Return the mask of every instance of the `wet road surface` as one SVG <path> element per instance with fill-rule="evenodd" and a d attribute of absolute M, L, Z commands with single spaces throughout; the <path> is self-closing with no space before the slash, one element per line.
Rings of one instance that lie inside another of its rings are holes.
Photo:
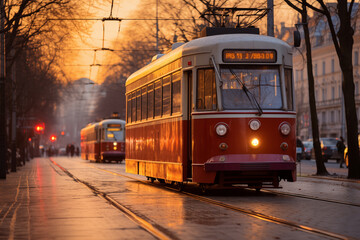
<path fill-rule="evenodd" d="M 182 193 L 164 188 L 162 184 L 145 184 L 137 180 L 145 180 L 144 177 L 125 173 L 125 164 L 98 164 L 76 158 L 56 157 L 51 159 L 79 179 L 95 187 L 135 214 L 139 216 L 166 235 L 170 239 L 335 239 L 324 235 L 315 234 L 232 210 L 200 201 Z M 75 181 L 66 174 L 61 169 L 47 158 L 33 159 L 31 164 L 37 166 L 48 166 L 43 168 L 39 167 L 33 169 L 33 175 L 29 179 L 34 179 L 32 183 L 27 186 L 25 180 L 21 206 L 22 210 L 30 213 L 21 215 L 28 221 L 16 221 L 12 231 L 10 218 L 5 217 L 3 222 L 10 221 L 10 223 L 0 225 L 0 237 L 8 235 L 2 234 L 4 229 L 8 233 L 12 232 L 18 236 L 30 235 L 32 239 L 47 236 L 62 239 L 84 239 L 91 233 L 94 239 L 154 239 L 155 237 L 140 227 L 122 213 L 107 203 L 81 184 Z M 339 239 L 347 237 L 357 239 L 360 235 L 357 225 L 360 221 L 360 207 L 337 203 L 276 194 L 272 192 L 257 192 L 249 190 L 233 190 L 219 191 L 215 190 L 208 193 L 205 197 L 243 209 L 253 211 L 318 229 L 342 235 Z M 353 183 L 300 177 L 298 182 L 292 183 L 282 182 L 283 189 L 276 191 L 295 193 L 333 200 L 345 200 L 349 202 L 359 203 L 359 183 Z M 200 192 L 195 186 L 190 185 L 184 190 L 196 193 Z M 1 211 L 0 217 L 4 217 Z"/>

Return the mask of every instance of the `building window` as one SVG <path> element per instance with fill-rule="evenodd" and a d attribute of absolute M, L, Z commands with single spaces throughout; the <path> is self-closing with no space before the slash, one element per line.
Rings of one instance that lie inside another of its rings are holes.
<path fill-rule="evenodd" d="M 334 123 L 335 121 L 335 112 L 333 111 L 331 111 L 331 123 Z"/>
<path fill-rule="evenodd" d="M 326 71 L 326 64 L 324 60 L 322 63 L 323 70 L 322 74 L 325 75 Z"/>
<path fill-rule="evenodd" d="M 317 73 L 317 64 L 315 64 L 314 67 L 314 72 L 315 78 L 318 74 Z"/>
<path fill-rule="evenodd" d="M 355 95 L 358 95 L 359 94 L 359 90 L 358 86 L 359 84 L 357 80 L 355 83 Z"/>
<path fill-rule="evenodd" d="M 323 101 L 327 100 L 327 95 L 326 97 L 327 93 L 326 88 L 323 88 L 322 91 L 322 99 Z"/>
<path fill-rule="evenodd" d="M 335 98 L 335 87 L 332 87 L 331 90 L 331 100 L 334 100 Z"/>
<path fill-rule="evenodd" d="M 324 112 L 326 111 L 322 112 L 322 121 L 320 121 L 324 124 L 327 123 L 326 118 L 326 112 Z"/>
<path fill-rule="evenodd" d="M 333 59 L 331 59 L 331 72 L 334 73 L 335 71 L 335 60 Z"/>

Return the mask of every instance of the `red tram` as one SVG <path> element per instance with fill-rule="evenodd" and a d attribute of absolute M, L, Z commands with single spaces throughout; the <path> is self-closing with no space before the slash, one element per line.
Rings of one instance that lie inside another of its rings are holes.
<path fill-rule="evenodd" d="M 279 180 L 296 181 L 296 158 L 295 123 L 296 113 L 294 109 L 292 69 L 292 49 L 288 44 L 276 38 L 252 34 L 223 34 L 198 38 L 180 46 L 134 73 L 126 80 L 127 117 L 126 130 L 126 172 L 147 176 L 152 181 L 156 179 L 162 182 L 195 182 L 205 188 L 211 185 L 252 187 L 258 189 L 265 187 L 279 187 Z"/>
<path fill-rule="evenodd" d="M 95 123 L 91 123 L 81 130 L 81 157 L 86 160 L 92 160 L 98 162 L 111 161 L 115 161 L 120 162 L 125 159 L 125 121 L 118 119 L 108 119 Z"/>

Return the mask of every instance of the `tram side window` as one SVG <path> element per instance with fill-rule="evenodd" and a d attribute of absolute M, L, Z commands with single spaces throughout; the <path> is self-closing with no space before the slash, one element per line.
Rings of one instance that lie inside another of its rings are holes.
<path fill-rule="evenodd" d="M 168 76 L 163 79 L 163 95 L 162 104 L 163 102 L 162 110 L 162 114 L 165 115 L 170 115 L 171 108 L 170 107 L 171 102 L 170 95 L 170 89 L 171 91 L 170 84 L 170 76 Z"/>
<path fill-rule="evenodd" d="M 127 122 L 130 123 L 131 121 L 131 95 L 129 95 L 131 94 L 127 95 Z"/>
<path fill-rule="evenodd" d="M 141 114 L 141 119 L 144 120 L 147 118 L 147 87 L 143 87 L 142 90 L 141 102 L 142 101 L 141 107 L 142 105 Z"/>
<path fill-rule="evenodd" d="M 196 105 L 198 110 L 216 110 L 217 106 L 216 92 L 215 75 L 215 74 L 213 69 L 199 69 L 198 71 L 197 84 L 197 98 Z"/>
<path fill-rule="evenodd" d="M 141 90 L 137 90 L 136 95 L 136 121 L 140 121 L 141 119 Z"/>
<path fill-rule="evenodd" d="M 148 118 L 151 119 L 153 118 L 154 114 L 154 85 L 153 83 L 149 85 L 148 85 L 147 89 L 148 93 L 147 95 L 148 99 L 148 108 L 147 110 L 148 114 Z"/>
<path fill-rule="evenodd" d="M 131 121 L 134 122 L 136 121 L 136 94 L 134 91 L 131 95 L 131 104 L 132 114 Z"/>
<path fill-rule="evenodd" d="M 284 71 L 285 77 L 285 83 L 286 93 L 287 109 L 290 110 L 294 110 L 293 107 L 293 94 L 292 77 L 292 69 L 285 69 L 285 73 Z"/>
<path fill-rule="evenodd" d="M 162 104 L 162 91 L 161 80 L 159 80 L 155 82 L 155 117 L 160 116 L 161 116 Z"/>
<path fill-rule="evenodd" d="M 177 113 L 181 111 L 181 77 L 180 72 L 178 72 L 172 75 L 172 113 Z"/>

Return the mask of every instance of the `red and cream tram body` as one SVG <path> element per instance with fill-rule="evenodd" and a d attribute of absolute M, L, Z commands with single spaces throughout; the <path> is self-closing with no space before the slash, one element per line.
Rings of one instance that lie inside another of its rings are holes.
<path fill-rule="evenodd" d="M 98 162 L 111 161 L 115 161 L 120 162 L 125 159 L 125 121 L 118 119 L 108 119 L 95 123 L 91 123 L 81 130 L 81 157 L 86 160 L 92 160 Z"/>
<path fill-rule="evenodd" d="M 252 34 L 225 34 L 198 38 L 180 46 L 134 73 L 126 81 L 127 116 L 126 131 L 126 172 L 147 176 L 151 180 L 169 181 L 181 183 L 186 182 L 194 182 L 204 186 L 216 184 L 221 186 L 242 185 L 259 189 L 263 187 L 278 187 L 280 180 L 296 181 L 296 169 L 295 118 L 292 76 L 292 58 L 291 47 L 286 43 L 276 38 Z"/>

